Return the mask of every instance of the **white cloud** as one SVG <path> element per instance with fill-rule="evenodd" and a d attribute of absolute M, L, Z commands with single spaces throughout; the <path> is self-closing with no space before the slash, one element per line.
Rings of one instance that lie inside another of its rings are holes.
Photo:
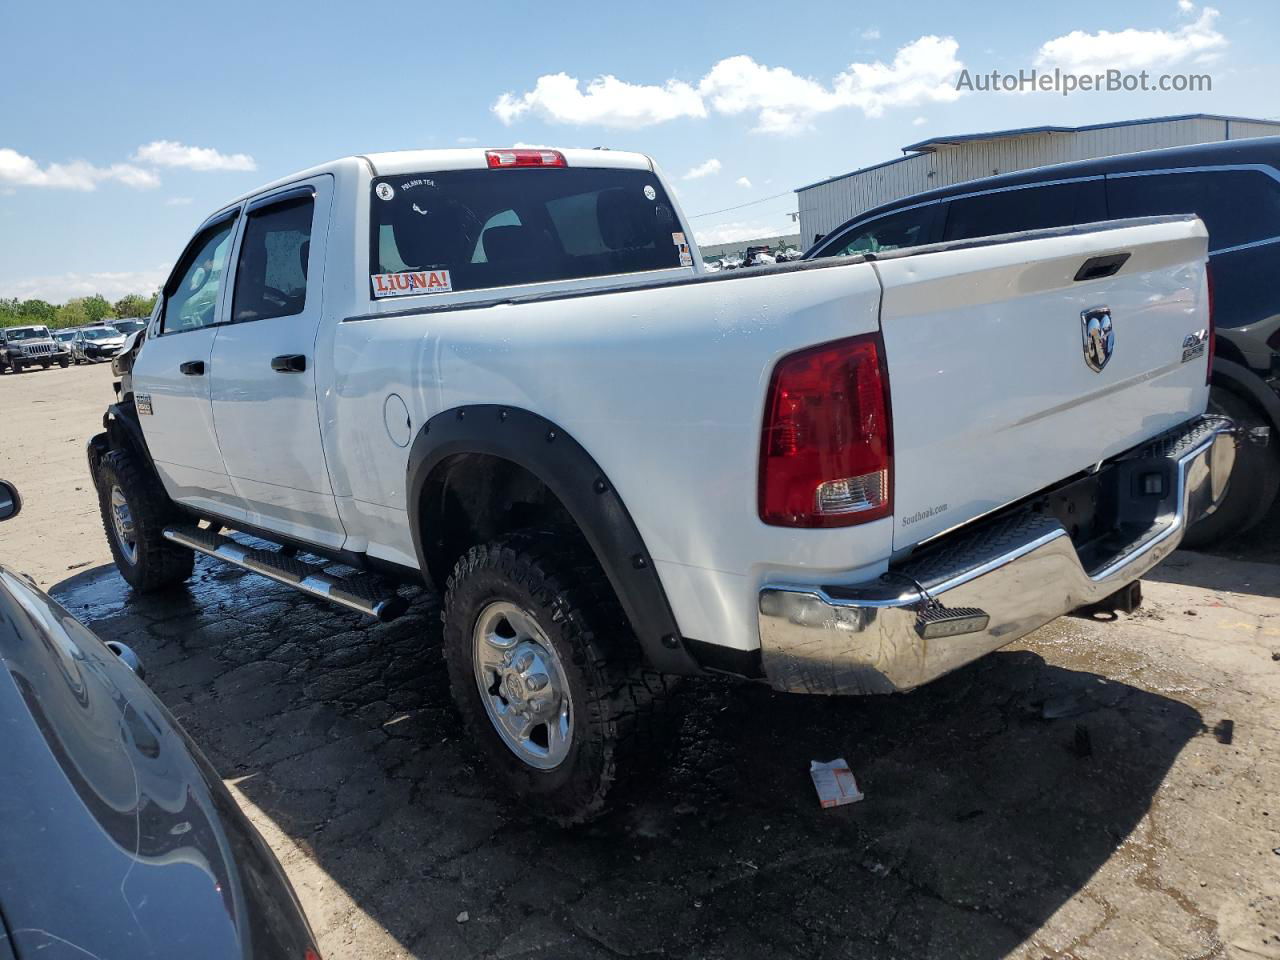
<path fill-rule="evenodd" d="M 634 129 L 683 117 L 704 117 L 707 111 L 697 91 L 685 82 L 670 80 L 663 86 L 631 84 L 609 75 L 595 78 L 582 91 L 578 79 L 563 73 L 540 76 L 533 90 L 517 96 L 511 93 L 503 93 L 491 109 L 505 125 L 531 112 L 553 122 L 575 125 L 593 124 L 617 128 Z"/>
<path fill-rule="evenodd" d="M 860 35 L 861 39 L 870 41 L 879 40 L 881 37 L 881 33 L 879 29 L 874 27 L 863 30 Z"/>
<path fill-rule="evenodd" d="M 193 202 L 193 198 L 182 196 L 175 196 L 169 198 L 165 201 L 165 205 L 170 206 L 184 206 L 189 205 Z"/>
<path fill-rule="evenodd" d="M 477 138 L 469 136 L 460 136 L 456 138 L 456 142 L 461 145 L 468 145 L 477 143 Z"/>
<path fill-rule="evenodd" d="M 1102 30 L 1092 34 L 1078 30 L 1048 41 L 1040 47 L 1035 62 L 1041 68 L 1059 68 L 1079 73 L 1099 73 L 1108 69 L 1135 70 L 1151 67 L 1170 67 L 1193 57 L 1197 63 L 1213 59 L 1228 45 L 1227 39 L 1213 27 L 1220 11 L 1205 6 L 1193 21 L 1173 30 L 1131 28 L 1116 32 Z M 1196 8 L 1192 2 L 1178 2 L 1179 10 L 1185 15 L 1193 14 Z"/>
<path fill-rule="evenodd" d="M 692 180 L 701 178 L 720 173 L 722 166 L 721 162 L 715 158 L 711 158 L 703 163 L 693 167 L 683 175 L 683 180 Z"/>
<path fill-rule="evenodd" d="M 148 295 L 160 287 L 167 275 L 167 267 L 148 270 L 115 272 L 66 273 L 22 278 L 15 281 L 0 281 L 0 296 L 23 299 L 38 298 L 55 303 L 62 303 L 69 299 L 99 293 L 111 301 L 132 293 Z"/>
<path fill-rule="evenodd" d="M 67 163 L 52 163 L 43 167 L 31 158 L 10 148 L 0 148 L 0 183 L 12 186 L 40 187 L 85 191 L 94 191 L 99 183 L 113 181 L 137 188 L 151 188 L 159 185 L 159 179 L 154 173 L 129 164 L 119 163 L 101 167 L 78 159 Z"/>
<path fill-rule="evenodd" d="M 660 86 L 632 84 L 609 75 L 593 79 L 583 91 L 578 80 L 563 73 L 538 77 L 534 89 L 520 95 L 505 92 L 491 108 L 506 125 L 530 113 L 552 122 L 577 125 L 590 124 L 637 129 L 679 118 L 704 118 L 710 110 L 726 115 L 755 114 L 755 131 L 788 134 L 807 129 L 816 115 L 851 106 L 871 117 L 880 116 L 887 108 L 958 99 L 954 81 L 964 65 L 957 57 L 958 43 L 951 37 L 923 36 L 899 49 L 891 63 L 853 63 L 829 84 L 796 74 L 787 68 L 762 65 L 744 54 L 719 60 L 695 85 L 673 79 Z"/>
<path fill-rule="evenodd" d="M 190 146 L 175 141 L 158 140 L 139 146 L 132 159 L 137 162 L 166 167 L 186 168 L 197 171 L 251 171 L 256 169 L 256 163 L 250 155 L 242 153 L 224 154 L 213 148 Z"/>
<path fill-rule="evenodd" d="M 752 185 L 750 180 L 747 177 L 743 176 L 738 178 L 735 182 L 736 185 L 743 188 L 751 188 Z"/>
<path fill-rule="evenodd" d="M 928 121 L 927 117 L 923 116 L 918 116 L 913 119 L 912 124 L 914 126 L 921 126 L 927 123 Z"/>
<path fill-rule="evenodd" d="M 787 226 L 755 221 L 757 222 L 734 221 L 695 230 L 695 240 L 701 246 L 737 243 L 758 239 L 790 234 L 795 232 L 794 225 Z"/>

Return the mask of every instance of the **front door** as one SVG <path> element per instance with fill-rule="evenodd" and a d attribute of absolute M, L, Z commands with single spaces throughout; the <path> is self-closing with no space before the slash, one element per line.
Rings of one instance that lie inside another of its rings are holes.
<path fill-rule="evenodd" d="M 317 406 L 315 346 L 322 316 L 322 284 L 333 180 L 325 175 L 250 201 L 237 251 L 229 322 L 218 328 L 212 349 L 210 386 L 213 417 L 228 475 L 250 513 L 249 522 L 276 533 L 337 549 L 345 541 L 323 451 Z"/>
<path fill-rule="evenodd" d="M 221 458 L 210 407 L 210 354 L 224 305 L 227 269 L 237 223 L 237 210 L 203 226 L 188 246 L 165 287 L 161 304 L 131 370 L 135 402 L 149 451 L 169 495 L 184 504 L 237 520 L 245 516 Z"/>

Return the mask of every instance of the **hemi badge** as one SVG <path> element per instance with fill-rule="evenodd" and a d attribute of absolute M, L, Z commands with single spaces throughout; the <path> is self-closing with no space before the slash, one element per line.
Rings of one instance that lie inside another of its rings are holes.
<path fill-rule="evenodd" d="M 135 394 L 134 398 L 136 410 L 139 415 L 153 415 L 152 402 L 150 395 L 144 394 Z"/>

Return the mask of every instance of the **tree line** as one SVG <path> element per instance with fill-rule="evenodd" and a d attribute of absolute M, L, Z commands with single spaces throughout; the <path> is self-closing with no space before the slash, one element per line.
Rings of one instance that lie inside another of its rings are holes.
<path fill-rule="evenodd" d="M 146 296 L 131 294 L 113 302 L 98 294 L 91 296 L 72 299 L 61 305 L 55 305 L 39 299 L 0 299 L 0 327 L 27 325 L 46 325 L 54 330 L 100 323 L 110 319 L 129 317 L 149 317 L 156 301 L 156 294 Z"/>

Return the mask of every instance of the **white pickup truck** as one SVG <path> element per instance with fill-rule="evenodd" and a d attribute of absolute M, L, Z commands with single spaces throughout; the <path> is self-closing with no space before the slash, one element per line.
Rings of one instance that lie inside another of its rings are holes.
<path fill-rule="evenodd" d="M 396 583 L 428 583 L 443 592 L 445 652 L 456 702 L 489 763 L 531 807 L 564 822 L 598 812 L 627 752 L 645 742 L 675 676 L 730 672 L 797 693 L 861 694 L 911 690 L 1085 604 L 1131 605 L 1137 579 L 1177 545 L 1186 526 L 1216 506 L 1236 449 L 1230 422 L 1204 417 L 1210 313 L 1204 225 L 1191 216 L 1093 224 L 863 256 L 707 274 L 667 183 L 647 156 L 605 150 L 467 150 L 392 152 L 347 158 L 285 178 L 226 205 L 202 224 L 173 269 L 150 322 L 116 362 L 123 383 L 88 451 L 107 535 L 123 577 L 140 592 L 184 581 L 199 551 L 386 620 L 405 609 Z M 228 529 L 273 542 L 278 551 L 228 535 Z"/>

